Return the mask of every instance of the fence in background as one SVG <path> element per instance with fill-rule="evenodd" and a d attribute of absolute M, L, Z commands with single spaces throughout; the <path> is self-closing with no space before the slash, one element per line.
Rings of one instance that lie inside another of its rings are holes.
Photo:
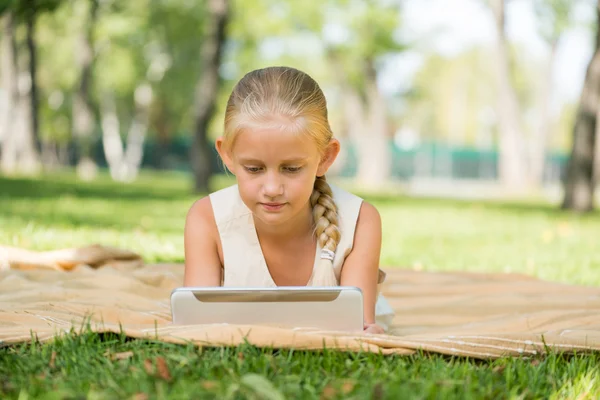
<path fill-rule="evenodd" d="M 424 143 L 410 150 L 401 149 L 390 140 L 390 150 L 392 154 L 392 177 L 397 180 L 404 181 L 416 178 L 430 178 L 450 180 L 458 180 L 462 179 L 488 181 L 496 180 L 498 176 L 498 152 L 493 150 L 482 150 L 474 148 L 451 146 L 443 143 L 435 142 Z M 184 136 L 173 140 L 165 145 L 160 145 L 154 140 L 146 140 L 142 168 L 186 171 L 190 171 L 189 152 L 192 140 Z M 560 153 L 547 154 L 544 177 L 545 183 L 554 183 L 562 180 L 566 166 L 568 155 Z M 346 152 L 343 164 L 340 169 L 339 176 L 351 178 L 356 174 L 357 166 L 356 148 L 350 143 L 344 143 L 343 148 Z M 106 166 L 101 143 L 97 143 L 94 148 L 94 157 L 97 163 L 102 167 Z M 212 153 L 211 164 L 214 172 L 219 173 L 224 171 L 211 142 Z M 71 162 L 75 159 L 74 152 L 71 152 Z"/>

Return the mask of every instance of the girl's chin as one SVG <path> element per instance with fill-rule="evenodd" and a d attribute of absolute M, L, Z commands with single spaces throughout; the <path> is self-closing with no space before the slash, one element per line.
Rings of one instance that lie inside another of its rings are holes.
<path fill-rule="evenodd" d="M 266 210 L 260 206 L 255 210 L 254 214 L 261 222 L 267 225 L 271 225 L 273 226 L 282 224 L 289 221 L 291 216 L 289 210 L 285 210 L 286 206 L 283 210 L 275 212 Z"/>
<path fill-rule="evenodd" d="M 252 211 L 255 217 L 256 218 L 266 225 L 270 225 L 274 226 L 286 223 L 296 222 L 302 224 L 305 218 L 312 220 L 312 214 L 309 209 L 307 213 L 304 217 L 305 210 L 301 210 L 293 209 L 289 203 L 287 203 L 282 207 L 278 207 L 273 210 L 269 207 L 265 207 L 261 204 L 256 204 Z"/>

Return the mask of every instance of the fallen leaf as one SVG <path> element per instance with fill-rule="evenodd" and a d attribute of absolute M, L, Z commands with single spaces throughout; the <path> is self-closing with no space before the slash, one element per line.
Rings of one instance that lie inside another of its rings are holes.
<path fill-rule="evenodd" d="M 56 351 L 53 351 L 51 355 L 51 357 L 49 363 L 49 368 L 53 369 L 55 367 L 56 355 L 57 357 Z"/>
<path fill-rule="evenodd" d="M 333 399 L 336 395 L 337 394 L 337 390 L 333 387 L 331 385 L 327 385 L 323 390 L 321 394 L 320 399 L 325 400 Z"/>
<path fill-rule="evenodd" d="M 154 368 L 151 360 L 149 359 L 145 359 L 144 364 L 144 368 L 147 374 L 152 375 L 154 374 Z"/>
<path fill-rule="evenodd" d="M 4 380 L 0 381 L 0 389 L 2 389 L 7 392 L 10 391 L 15 390 L 16 387 L 15 386 L 12 382 L 10 382 L 4 378 L 2 379 Z"/>
<path fill-rule="evenodd" d="M 541 363 L 539 359 L 535 359 L 531 361 L 531 365 L 533 366 L 537 366 L 541 364 L 539 363 Z"/>
<path fill-rule="evenodd" d="M 503 372 L 506 368 L 507 367 L 503 365 L 499 365 L 495 367 L 494 367 L 492 371 L 495 373 L 502 374 Z"/>
<path fill-rule="evenodd" d="M 112 360 L 120 360 L 127 359 L 133 357 L 134 354 L 133 351 L 129 351 L 125 352 L 121 352 L 113 354 L 111 357 Z"/>
<path fill-rule="evenodd" d="M 204 381 L 200 383 L 202 387 L 207 390 L 212 390 L 218 387 L 218 383 L 215 381 Z"/>
<path fill-rule="evenodd" d="M 373 390 L 372 399 L 377 400 L 381 399 L 384 397 L 383 386 L 381 383 L 377 383 L 374 387 Z"/>
<path fill-rule="evenodd" d="M 356 382 L 348 380 L 345 380 L 341 386 L 341 392 L 344 394 L 349 394 L 354 388 L 356 384 Z"/>
<path fill-rule="evenodd" d="M 167 381 L 171 381 L 171 376 L 169 371 L 168 366 L 164 358 L 162 357 L 157 357 L 156 359 L 158 371 L 158 375 L 164 380 Z"/>
<path fill-rule="evenodd" d="M 146 400 L 150 397 L 145 393 L 143 393 L 139 392 L 141 393 L 136 393 L 136 394 L 132 396 L 132 400 Z"/>

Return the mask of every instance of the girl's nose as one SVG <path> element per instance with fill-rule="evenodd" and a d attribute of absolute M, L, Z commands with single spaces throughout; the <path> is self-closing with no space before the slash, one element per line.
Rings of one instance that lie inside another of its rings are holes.
<path fill-rule="evenodd" d="M 265 181 L 263 187 L 263 194 L 268 197 L 275 198 L 283 194 L 283 183 L 279 173 L 273 172 L 268 172 L 265 177 Z"/>

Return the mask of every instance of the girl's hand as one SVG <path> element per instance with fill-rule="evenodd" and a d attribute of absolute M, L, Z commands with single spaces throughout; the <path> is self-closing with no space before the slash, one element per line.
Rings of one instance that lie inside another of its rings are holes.
<path fill-rule="evenodd" d="M 385 333 L 384 329 L 375 323 L 371 324 L 364 324 L 364 332 L 367 333 L 377 334 L 381 334 Z"/>

